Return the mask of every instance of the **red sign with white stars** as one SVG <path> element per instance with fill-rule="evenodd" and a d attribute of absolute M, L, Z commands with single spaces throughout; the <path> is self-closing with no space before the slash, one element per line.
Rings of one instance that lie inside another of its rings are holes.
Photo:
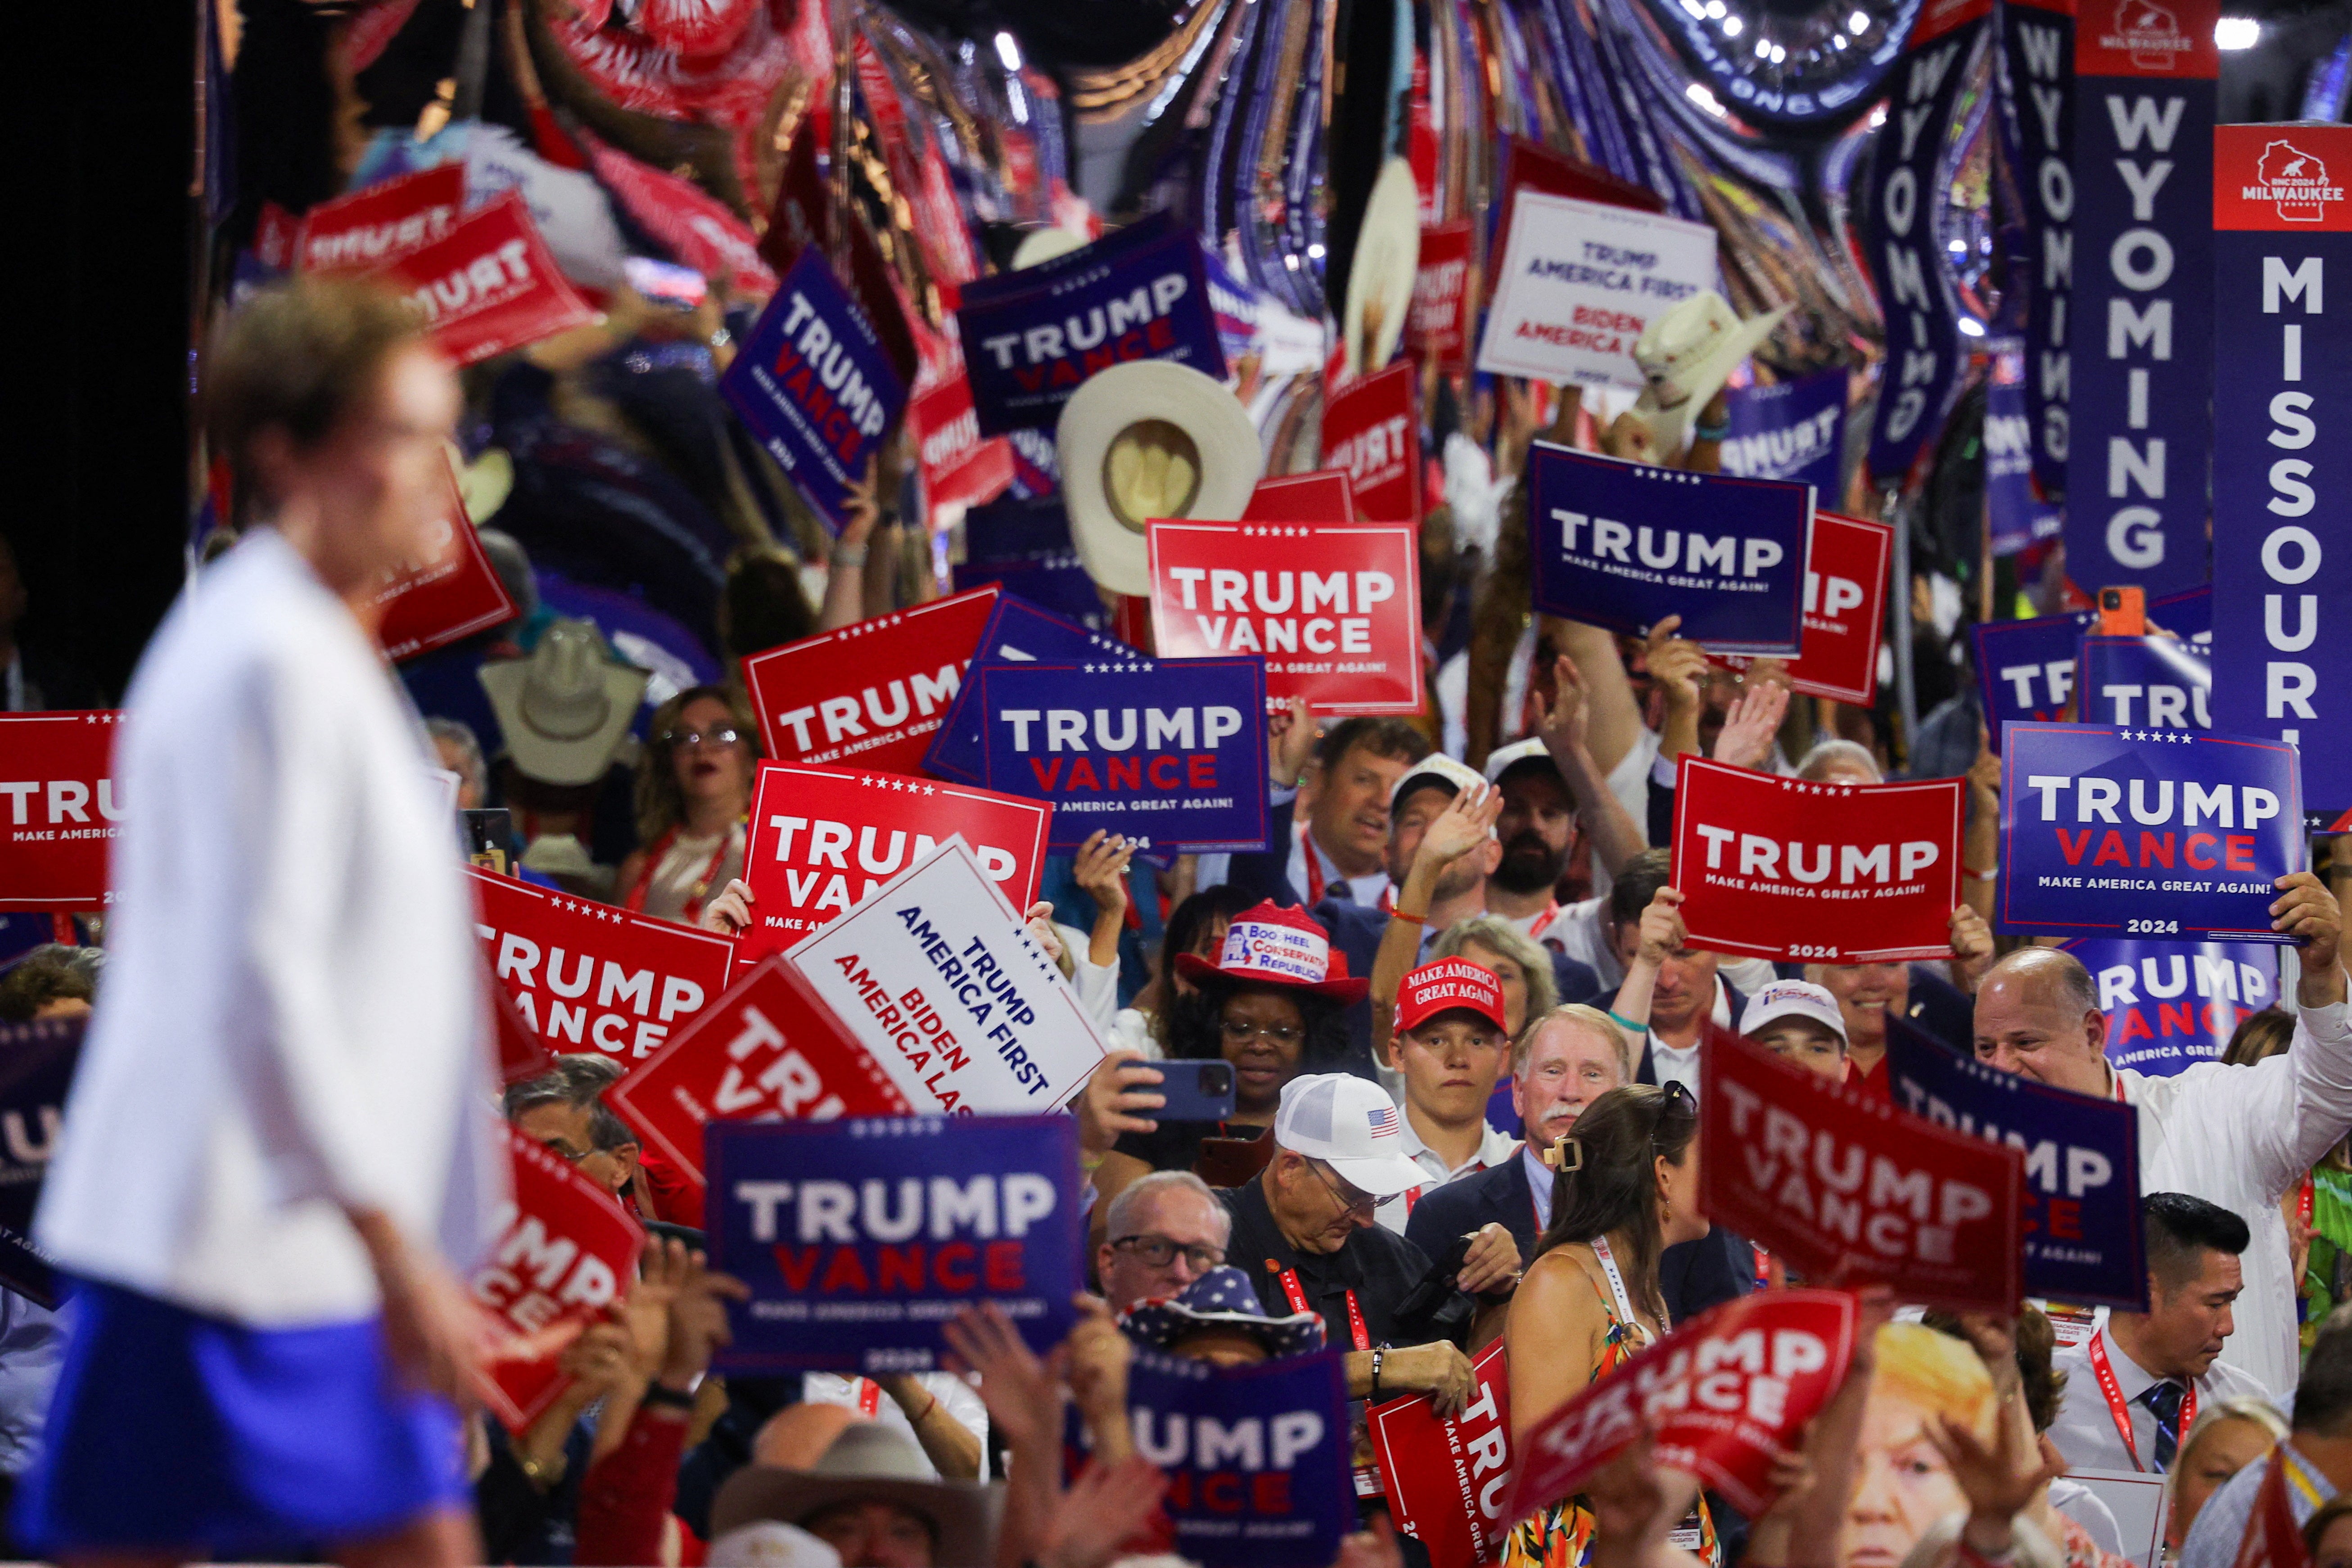
<path fill-rule="evenodd" d="M 626 1061 L 644 1059 L 719 994 L 727 984 L 733 942 L 724 937 L 467 867 L 478 906 L 478 931 L 497 983 L 513 1001 L 524 1023 L 557 1053 L 596 1050 Z"/>
<path fill-rule="evenodd" d="M 1315 714 L 1419 714 L 1423 708 L 1417 529 L 1412 524 L 1202 522 L 1154 520 L 1147 527 L 1155 647 L 1166 659 L 1263 655 L 1270 705 L 1303 696 Z"/>
<path fill-rule="evenodd" d="M 108 903 L 108 852 L 123 813 L 110 772 L 119 713 L 112 710 L 76 710 L 0 715 L 0 910 L 102 910 Z"/>
<path fill-rule="evenodd" d="M 1001 588 L 993 584 L 759 653 L 743 660 L 742 668 L 767 756 L 802 763 L 833 763 L 894 773 L 915 773 L 955 696 Z"/>
<path fill-rule="evenodd" d="M 1690 946 L 1787 962 L 1818 961 L 1843 964 L 1949 957 L 1949 917 L 1958 904 L 1963 779 L 1869 785 L 1809 782 L 1730 766 L 1684 754 L 1678 767 L 1673 862 Z"/>
<path fill-rule="evenodd" d="M 961 834 L 984 870 L 1017 910 L 1034 901 L 1052 814 L 1051 805 L 967 786 L 897 774 L 763 762 L 759 772 L 751 809 L 751 848 L 745 873 L 754 893 L 753 923 L 740 939 L 741 959 L 792 948 L 811 932 L 837 919 L 950 836 Z"/>

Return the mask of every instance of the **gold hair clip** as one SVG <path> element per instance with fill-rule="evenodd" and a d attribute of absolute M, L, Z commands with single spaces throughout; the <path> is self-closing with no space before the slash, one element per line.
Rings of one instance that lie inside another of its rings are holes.
<path fill-rule="evenodd" d="M 1541 1154 L 1542 1161 L 1557 1172 L 1571 1173 L 1580 1171 L 1583 1161 L 1583 1151 L 1580 1140 L 1571 1135 L 1563 1135 L 1554 1141 L 1553 1144 Z"/>

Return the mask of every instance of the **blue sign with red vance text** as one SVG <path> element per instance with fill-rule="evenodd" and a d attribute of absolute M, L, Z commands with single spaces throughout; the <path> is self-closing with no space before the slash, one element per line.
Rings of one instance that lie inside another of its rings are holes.
<path fill-rule="evenodd" d="M 839 282 L 818 247 L 809 247 L 791 268 L 720 384 L 720 391 L 823 520 L 837 531 L 845 521 L 847 489 L 864 479 L 867 461 L 903 411 L 907 393 L 869 321 Z"/>
<path fill-rule="evenodd" d="M 993 1301 L 1039 1352 L 1059 1342 L 1075 1318 L 1071 1297 L 1083 1285 L 1083 1232 L 1075 1119 L 1054 1116 L 934 1116 L 824 1121 L 710 1122 L 705 1129 L 706 1223 L 713 1266 L 748 1283 L 751 1299 L 728 1308 L 734 1342 L 716 1359 L 719 1372 L 842 1371 L 872 1373 L 934 1369 L 945 1350 L 940 1326 L 963 1308 Z"/>
<path fill-rule="evenodd" d="M 1328 1351 L 1231 1369 L 1188 1358 L 1139 1351 L 1129 1371 L 1129 1408 L 1137 1451 L 1166 1475 L 1170 1485 L 1162 1505 L 1173 1526 L 1175 1554 L 1207 1568 L 1322 1568 L 1338 1554 L 1340 1538 L 1354 1529 L 1354 1496 L 1349 1484 L 1350 1421 L 1341 1352 Z"/>
<path fill-rule="evenodd" d="M 1041 608 L 1009 592 L 1000 596 L 982 629 L 972 660 L 975 668 L 996 663 L 1041 662 L 1080 665 L 1096 660 L 1139 661 L 1142 656 L 1117 639 L 1085 628 Z M 967 676 L 936 733 L 921 764 L 926 773 L 974 784 L 984 783 L 986 765 L 982 712 L 977 702 L 977 678 Z"/>
<path fill-rule="evenodd" d="M 2130 1105 L 2056 1089 L 1953 1052 L 1897 1016 L 1886 1017 L 1886 1073 L 1894 1104 L 1938 1125 L 2021 1149 L 2024 1153 L 2023 1286 L 2028 1294 L 2145 1311 L 2147 1278 L 2144 1261 L 2137 1142 L 2137 1110 Z"/>
<path fill-rule="evenodd" d="M 2300 788 L 2294 748 L 2281 742 L 2188 731 L 2012 721 L 2002 739 L 2000 889 L 1997 929 L 2008 933 L 2134 937 L 2189 942 L 2215 939 L 2282 943 L 2295 940 L 2269 929 L 2276 879 L 2305 866 Z"/>
<path fill-rule="evenodd" d="M 974 710 L 985 716 L 982 783 L 991 789 L 1055 804 L 1049 848 L 1075 848 L 1098 829 L 1113 828 L 1150 848 L 1201 851 L 1260 849 L 1267 841 L 1265 681 L 1262 658 L 1233 658 L 1074 664 L 979 662 L 966 675 Z"/>
<path fill-rule="evenodd" d="M 1629 462 L 1539 442 L 1529 449 L 1528 515 L 1538 610 L 1636 636 L 1670 614 L 1682 616 L 1680 635 L 1718 652 L 1787 656 L 1799 652 L 1805 566 L 1810 555 L 1814 491 L 1807 483 L 1680 470 Z"/>
<path fill-rule="evenodd" d="M 967 371 L 982 436 L 1052 426 L 1072 394 L 1094 374 L 1123 362 L 1170 359 L 1222 381 L 1225 362 L 1198 240 L 1166 215 L 1155 215 L 1051 261 L 965 286 L 957 313 Z"/>
<path fill-rule="evenodd" d="M 2061 943 L 2086 967 L 2098 987 L 2098 1006 L 2107 1024 L 2104 1055 L 2112 1065 L 2153 1076 L 2171 1076 L 2199 1063 L 2220 1058 L 2238 1027 L 2249 1016 L 2279 1000 L 2276 949 L 2259 944 L 2210 942 L 2188 944 L 2095 937 Z"/>

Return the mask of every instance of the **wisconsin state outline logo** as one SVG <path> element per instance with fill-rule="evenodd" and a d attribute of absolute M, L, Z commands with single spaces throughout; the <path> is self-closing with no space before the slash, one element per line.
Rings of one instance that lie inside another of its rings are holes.
<path fill-rule="evenodd" d="M 2326 220 L 2326 203 L 2345 199 L 2345 188 L 2331 183 L 2325 163 L 2283 137 L 2267 141 L 2254 168 L 2256 183 L 2244 187 L 2241 194 L 2245 201 L 2272 202 L 2282 222 L 2317 224 Z"/>

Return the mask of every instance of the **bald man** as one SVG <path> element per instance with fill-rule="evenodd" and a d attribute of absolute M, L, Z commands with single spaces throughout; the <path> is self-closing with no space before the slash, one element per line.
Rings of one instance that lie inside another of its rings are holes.
<path fill-rule="evenodd" d="M 1994 964 L 1979 989 L 1972 1025 L 1976 1057 L 1993 1067 L 2075 1092 L 2126 1100 L 2137 1108 L 2141 1192 L 2183 1192 L 2228 1208 L 2248 1223 L 2252 1239 L 2242 1257 L 2244 1289 L 2222 1359 L 2280 1393 L 2294 1387 L 2298 1364 L 2294 1279 L 2280 1199 L 2352 1126 L 2352 1017 L 2347 1017 L 2346 974 L 2339 957 L 2341 914 L 2336 901 L 2310 872 L 2279 879 L 2271 925 L 2302 943 L 2296 1026 L 2289 1051 L 2252 1067 L 2203 1062 L 2168 1079 L 2113 1068 L 2103 1056 L 2106 1031 L 2094 979 L 2074 955 L 2048 947 L 2021 949 Z"/>

